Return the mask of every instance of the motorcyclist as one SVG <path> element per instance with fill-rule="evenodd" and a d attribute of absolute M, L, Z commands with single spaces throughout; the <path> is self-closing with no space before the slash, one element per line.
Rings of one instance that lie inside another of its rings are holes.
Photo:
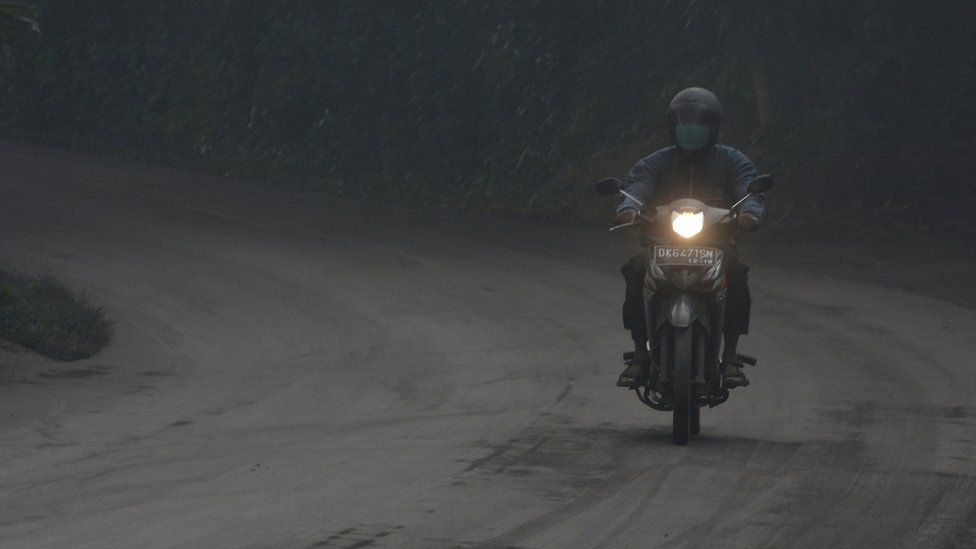
<path fill-rule="evenodd" d="M 694 198 L 714 207 L 728 208 L 747 195 L 748 183 L 758 175 L 752 163 L 741 151 L 717 143 L 722 116 L 721 104 L 716 96 L 706 89 L 692 87 L 679 92 L 672 100 L 667 112 L 668 132 L 672 146 L 659 150 L 637 162 L 627 176 L 626 191 L 650 206 L 664 205 L 680 198 Z M 749 332 L 750 297 L 747 282 L 748 267 L 739 262 L 734 245 L 728 254 L 726 311 L 722 360 L 725 364 L 725 383 L 727 387 L 745 386 L 749 383 L 737 358 L 737 345 L 740 336 Z M 650 361 L 643 303 L 643 292 L 645 273 L 645 257 L 639 254 L 620 269 L 627 283 L 623 312 L 625 329 L 630 330 L 635 346 L 634 356 L 618 379 L 617 385 L 631 388 L 640 384 Z M 736 222 L 742 231 L 755 231 L 762 223 L 765 211 L 765 195 L 757 194 L 745 201 L 740 207 Z M 616 223 L 631 223 L 637 220 L 639 205 L 628 198 L 623 200 L 617 209 Z"/>

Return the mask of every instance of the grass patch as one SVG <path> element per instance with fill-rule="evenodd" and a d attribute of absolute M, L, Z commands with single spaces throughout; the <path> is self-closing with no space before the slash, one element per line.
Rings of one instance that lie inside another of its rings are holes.
<path fill-rule="evenodd" d="M 17 274 L 0 269 L 0 337 L 37 352 L 56 359 L 68 361 L 91 357 L 100 351 L 111 340 L 112 326 L 101 308 L 94 305 L 82 295 L 77 295 L 48 275 L 34 277 Z"/>

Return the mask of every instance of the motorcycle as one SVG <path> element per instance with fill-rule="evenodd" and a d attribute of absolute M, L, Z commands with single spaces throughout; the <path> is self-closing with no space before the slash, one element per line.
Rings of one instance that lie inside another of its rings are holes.
<path fill-rule="evenodd" d="M 724 325 L 727 255 L 736 238 L 738 208 L 751 196 L 768 191 L 774 183 L 770 175 L 762 175 L 753 179 L 748 186 L 748 194 L 728 209 L 711 207 L 698 200 L 687 198 L 676 200 L 667 205 L 649 208 L 641 201 L 627 192 L 619 179 L 611 178 L 597 182 L 597 192 L 603 196 L 622 195 L 639 205 L 637 221 L 612 227 L 611 232 L 626 228 L 640 229 L 647 250 L 644 289 L 644 306 L 651 363 L 644 376 L 644 383 L 634 389 L 641 402 L 656 410 L 673 412 L 672 441 L 677 445 L 687 444 L 690 434 L 699 434 L 701 408 L 718 406 L 729 398 L 729 389 L 724 386 L 724 363 L 718 360 Z M 757 359 L 741 354 L 736 358 L 743 364 L 756 365 Z M 625 361 L 633 359 L 633 353 L 624 353 Z"/>

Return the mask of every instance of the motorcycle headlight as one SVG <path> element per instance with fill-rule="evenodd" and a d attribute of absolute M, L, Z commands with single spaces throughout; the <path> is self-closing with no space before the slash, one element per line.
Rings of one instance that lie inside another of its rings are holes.
<path fill-rule="evenodd" d="M 689 238 L 698 234 L 702 231 L 704 222 L 704 212 L 678 211 L 672 213 L 672 227 L 675 233 L 685 238 Z"/>

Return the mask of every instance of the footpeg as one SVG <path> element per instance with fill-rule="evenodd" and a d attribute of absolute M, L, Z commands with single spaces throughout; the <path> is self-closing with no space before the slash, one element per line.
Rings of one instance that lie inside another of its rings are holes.
<path fill-rule="evenodd" d="M 755 358 L 747 355 L 737 354 L 736 357 L 737 361 L 740 363 L 752 366 L 754 366 L 757 364 L 758 360 Z"/>

